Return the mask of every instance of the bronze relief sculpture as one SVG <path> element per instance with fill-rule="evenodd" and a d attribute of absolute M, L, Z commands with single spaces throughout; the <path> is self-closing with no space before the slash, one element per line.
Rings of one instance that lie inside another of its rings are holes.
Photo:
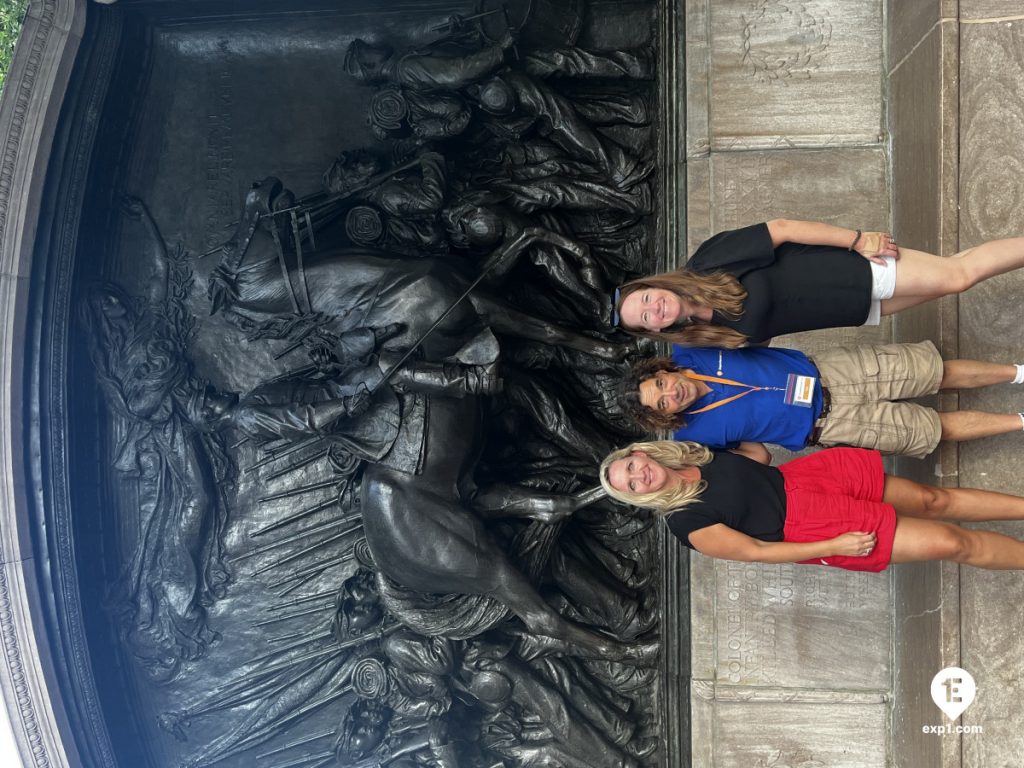
<path fill-rule="evenodd" d="M 139 521 L 118 595 L 125 647 L 152 676 L 172 689 L 202 672 L 212 642 L 234 643 L 217 619 L 225 601 L 253 626 L 233 659 L 234 673 L 159 717 L 159 727 L 181 741 L 182 765 L 653 766 L 658 635 L 652 523 L 610 503 L 595 487 L 594 460 L 629 432 L 609 387 L 637 347 L 612 332 L 610 295 L 614 285 L 648 265 L 653 164 L 650 125 L 654 51 L 647 45 L 617 51 L 566 44 L 535 47 L 512 26 L 492 44 L 455 18 L 437 43 L 411 48 L 353 41 L 343 60 L 346 71 L 373 92 L 367 118 L 380 142 L 370 147 L 345 146 L 317 188 L 298 196 L 272 175 L 251 184 L 222 240 L 202 254 L 167 246 L 145 204 L 129 199 L 123 211 L 148 234 L 155 285 L 169 288 L 138 302 L 116 287 L 97 288 L 86 303 L 95 365 L 112 418 L 123 427 L 116 466 L 139 497 Z M 265 375 L 231 387 L 233 372 L 192 349 L 197 326 L 232 334 L 269 362 Z M 246 580 L 258 580 L 277 596 L 272 605 L 238 607 L 231 593 Z"/>

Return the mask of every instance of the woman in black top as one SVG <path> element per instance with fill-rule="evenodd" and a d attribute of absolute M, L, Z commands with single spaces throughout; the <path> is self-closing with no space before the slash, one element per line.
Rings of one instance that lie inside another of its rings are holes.
<path fill-rule="evenodd" d="M 772 563 L 795 562 L 827 565 L 852 570 L 881 571 L 891 563 L 931 560 L 949 560 L 988 569 L 1024 569 L 1024 541 L 989 531 L 966 529 L 939 520 L 982 521 L 1024 519 L 1024 498 L 982 490 L 937 488 L 884 474 L 878 452 L 853 448 L 831 448 L 771 468 L 769 454 L 759 443 L 745 443 L 733 451 L 712 451 L 693 442 L 658 441 L 633 444 L 608 456 L 601 465 L 600 479 L 609 495 L 625 503 L 654 509 L 667 517 L 669 528 L 684 544 L 710 556 L 733 560 Z"/>
<path fill-rule="evenodd" d="M 781 334 L 825 328 L 877 324 L 880 316 L 892 314 L 932 299 L 961 292 L 987 278 L 1024 266 L 1024 238 L 992 241 L 947 258 L 899 247 L 888 233 L 850 230 L 822 223 L 779 219 L 717 234 L 701 244 L 684 269 L 631 281 L 622 286 L 616 307 L 622 328 L 637 335 L 692 346 L 738 347 L 745 343 L 761 343 Z"/>

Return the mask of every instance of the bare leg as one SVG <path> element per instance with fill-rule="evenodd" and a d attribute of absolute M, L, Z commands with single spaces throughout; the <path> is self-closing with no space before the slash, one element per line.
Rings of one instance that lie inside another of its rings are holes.
<path fill-rule="evenodd" d="M 998 533 L 965 529 L 949 523 L 900 516 L 897 521 L 891 562 L 898 563 L 933 560 L 947 560 L 982 568 L 997 570 L 1013 570 L 1024 569 L 1024 542 Z"/>
<path fill-rule="evenodd" d="M 891 314 L 928 299 L 961 292 L 990 277 L 1008 272 L 1024 266 L 1024 237 L 992 241 L 961 252 L 949 258 L 945 258 L 907 248 L 900 248 L 900 258 L 897 264 L 896 286 L 893 298 L 882 302 L 882 315 Z"/>
<path fill-rule="evenodd" d="M 1002 364 L 971 360 L 950 360 L 944 362 L 943 377 L 940 383 L 940 389 L 968 389 L 1012 382 L 1016 375 L 1016 367 L 1011 364 Z"/>
<path fill-rule="evenodd" d="M 959 442 L 997 435 L 1022 431 L 1022 420 L 1016 413 L 1004 414 L 966 410 L 965 411 L 945 412 L 939 414 L 942 427 L 941 439 L 950 441 Z"/>
<path fill-rule="evenodd" d="M 935 295 L 929 295 L 911 296 L 907 295 L 888 299 L 881 302 L 881 312 L 882 316 L 895 314 L 910 308 L 935 299 L 940 297 Z"/>
<path fill-rule="evenodd" d="M 972 522 L 1003 520 L 1024 520 L 1024 497 L 983 490 L 964 488 L 948 489 L 924 485 L 907 479 L 886 475 L 883 501 L 893 505 L 898 516 L 934 520 L 950 520 Z"/>

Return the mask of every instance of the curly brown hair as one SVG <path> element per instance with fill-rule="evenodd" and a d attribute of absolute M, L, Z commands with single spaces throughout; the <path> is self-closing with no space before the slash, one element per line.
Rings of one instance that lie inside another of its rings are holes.
<path fill-rule="evenodd" d="M 621 287 L 616 309 L 621 315 L 621 306 L 628 296 L 640 290 L 650 288 L 667 290 L 698 305 L 709 307 L 729 319 L 736 320 L 743 314 L 747 292 L 733 275 L 722 272 L 699 274 L 686 269 L 679 269 L 674 271 L 640 278 L 627 282 Z M 742 346 L 749 340 L 746 335 L 725 326 L 696 322 L 681 326 L 673 326 L 658 332 L 638 330 L 622 325 L 623 330 L 629 333 L 659 341 L 666 341 L 687 346 L 707 346 L 733 348 Z"/>
<path fill-rule="evenodd" d="M 621 398 L 625 413 L 644 430 L 652 433 L 667 430 L 674 430 L 685 426 L 684 413 L 669 414 L 661 412 L 643 405 L 640 401 L 639 388 L 642 382 L 656 376 L 658 372 L 667 371 L 671 372 L 683 370 L 669 357 L 663 355 L 639 360 L 635 362 L 623 380 L 621 392 Z"/>

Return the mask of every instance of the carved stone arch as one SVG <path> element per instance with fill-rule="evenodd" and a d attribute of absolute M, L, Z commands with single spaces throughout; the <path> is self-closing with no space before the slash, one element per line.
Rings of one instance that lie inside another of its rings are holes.
<path fill-rule="evenodd" d="M 31 288 L 29 276 L 32 271 L 42 196 L 60 112 L 84 28 L 87 9 L 85 0 L 34 0 L 30 3 L 0 103 L 0 308 L 0 441 L 0 606 L 0 687 L 24 765 L 64 767 L 82 764 L 83 758 L 71 729 L 82 713 L 77 703 L 66 700 L 55 672 L 66 646 L 56 634 L 48 612 L 50 596 L 38 577 L 51 561 L 50 542 L 39 540 L 34 509 L 39 489 L 33 486 L 34 439 L 32 397 L 24 385 L 31 380 L 32 354 L 26 350 Z"/>
<path fill-rule="evenodd" d="M 105 238 L 115 239 L 119 224 L 113 193 L 97 168 L 131 162 L 102 121 L 113 111 L 126 121 L 161 118 L 133 112 L 136 80 L 123 72 L 137 65 L 139 83 L 150 74 L 149 27 L 138 19 L 179 22 L 233 11 L 231 0 L 33 0 L 0 104 L 0 383 L 0 655 L 0 685 L 25 766 L 171 765 L 221 736 L 212 728 L 198 729 L 187 747 L 146 742 L 160 713 L 145 711 L 150 733 L 133 732 L 134 707 L 146 709 L 131 693 L 111 706 L 111 665 L 96 662 L 98 614 L 105 611 L 98 588 L 82 589 L 81 563 L 102 557 L 112 532 L 82 521 L 108 500 L 102 479 L 83 482 L 82 455 L 106 458 L 110 425 L 97 426 L 100 417 L 73 403 L 76 387 L 99 387 L 76 378 L 89 362 L 77 344 L 75 296 L 82 283 L 82 264 L 99 266 L 94 277 L 106 276 Z M 668 174 L 658 178 L 658 228 L 651 231 L 655 254 L 666 251 L 683 236 L 682 208 L 673 202 L 683 186 Z M 650 24 L 658 13 L 658 37 L 630 44 L 672 47 L 678 23 L 668 4 L 644 0 L 625 5 Z M 377 11 L 377 0 L 298 0 L 310 17 Z M 668 157 L 679 151 L 681 126 L 674 110 L 664 109 L 655 135 Z M 427 0 L 416 7 L 421 21 L 435 22 L 463 3 Z M 679 638 L 661 678 L 674 685 L 681 676 L 685 638 Z M 685 583 L 673 578 L 673 588 L 662 600 L 682 599 L 672 615 L 685 616 Z M 269 0 L 252 0 L 253 14 L 275 14 L 284 4 Z M 172 244 L 177 237 L 173 205 L 161 221 Z M 687 734 L 684 726 L 668 736 L 679 760 Z M 661 63 L 662 95 L 678 92 L 678 84 L 666 79 L 663 71 L 678 68 Z M 683 689 L 669 693 L 669 709 L 686 708 Z M 214 190 L 234 202 L 234 187 Z M 667 164 L 681 173 L 682 165 L 670 160 Z M 135 46 L 126 58 L 123 45 Z"/>

